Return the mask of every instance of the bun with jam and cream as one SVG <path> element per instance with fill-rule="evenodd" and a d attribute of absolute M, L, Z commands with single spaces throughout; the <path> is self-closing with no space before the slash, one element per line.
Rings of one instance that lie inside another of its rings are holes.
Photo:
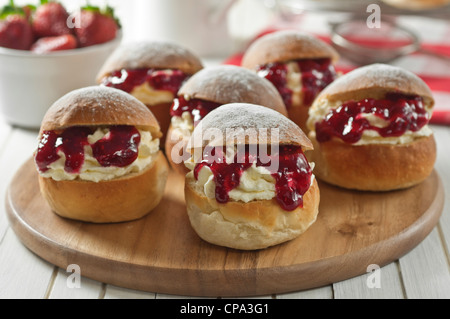
<path fill-rule="evenodd" d="M 48 110 L 42 122 L 39 137 L 39 144 L 34 158 L 39 175 L 39 183 L 42 194 L 56 214 L 70 219 L 98 223 L 119 222 L 133 220 L 144 216 L 157 206 L 162 198 L 168 174 L 169 166 L 159 146 L 159 139 L 161 135 L 159 124 L 148 108 L 134 97 L 117 89 L 95 86 L 72 91 L 55 102 Z"/>
<path fill-rule="evenodd" d="M 191 171 L 186 175 L 185 188 L 185 197 L 187 210 L 192 227 L 202 239 L 210 243 L 231 248 L 246 250 L 262 249 L 294 239 L 307 230 L 316 221 L 320 198 L 319 188 L 311 167 L 303 152 L 312 147 L 311 142 L 297 125 L 280 113 L 269 108 L 258 105 L 243 103 L 232 103 L 221 106 L 207 114 L 195 129 L 188 146 L 192 156 L 185 164 Z"/>
<path fill-rule="evenodd" d="M 310 110 L 308 123 L 309 137 L 314 145 L 314 150 L 307 153 L 308 158 L 316 164 L 315 174 L 318 178 L 329 183 L 349 189 L 376 191 L 385 191 L 410 187 L 421 182 L 429 176 L 433 169 L 436 158 L 436 146 L 433 133 L 428 124 L 432 114 L 434 102 L 430 89 L 418 76 L 402 68 L 381 64 L 374 64 L 359 68 L 344 75 L 328 86 L 317 98 Z"/>
<path fill-rule="evenodd" d="M 254 41 L 245 52 L 242 61 L 242 66 L 257 72 L 258 75 L 271 81 L 279 91 L 285 103 L 290 119 L 300 126 L 304 132 L 307 132 L 306 122 L 308 117 L 308 110 L 318 93 L 337 78 L 337 74 L 334 65 L 340 57 L 332 46 L 309 34 L 296 30 L 283 30 L 267 34 Z"/>
<path fill-rule="evenodd" d="M 248 103 L 261 105 L 275 110 L 287 116 L 286 108 L 280 95 L 276 89 L 269 81 L 258 76 L 254 72 L 241 67 L 230 65 L 220 65 L 202 69 L 187 80 L 181 88 L 171 108 L 171 123 L 167 136 L 165 148 L 169 162 L 175 170 L 185 175 L 187 171 L 184 163 L 187 153 L 185 147 L 196 125 L 211 111 L 224 104 L 233 103 Z"/>
<path fill-rule="evenodd" d="M 97 83 L 101 85 L 120 89 L 134 96 L 146 105 L 152 112 L 158 121 L 163 135 L 161 139 L 163 148 L 165 138 L 170 122 L 170 110 L 173 100 L 182 84 L 192 75 L 203 68 L 201 60 L 193 53 L 180 45 L 169 42 L 157 41 L 140 42 L 123 44 L 114 51 L 104 64 L 97 77 Z"/>

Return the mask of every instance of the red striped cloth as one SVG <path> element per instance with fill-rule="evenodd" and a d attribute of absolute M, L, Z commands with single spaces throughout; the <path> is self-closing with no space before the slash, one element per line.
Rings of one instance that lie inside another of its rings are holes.
<path fill-rule="evenodd" d="M 427 56 L 419 52 L 411 54 L 408 58 L 412 61 L 407 61 L 416 68 L 420 65 L 421 71 L 413 70 L 414 73 L 424 80 L 433 92 L 436 99 L 436 105 L 430 122 L 433 124 L 446 125 L 450 125 L 450 62 L 448 62 L 448 67 L 442 67 L 442 62 L 431 56 Z M 420 47 L 424 50 L 450 57 L 450 39 L 446 37 L 447 43 L 422 43 Z M 241 51 L 223 61 L 224 64 L 241 65 L 241 61 L 243 54 Z M 347 73 L 357 67 L 357 66 L 347 62 L 336 65 L 337 70 L 343 73 Z M 274 27 L 263 31 L 255 38 L 258 38 L 265 34 L 278 30 L 280 30 Z M 370 44 L 375 46 L 383 44 L 377 40 L 365 40 L 365 44 Z M 322 35 L 315 35 L 327 43 L 331 43 L 330 37 Z M 390 45 L 397 45 L 400 43 L 390 43 Z M 450 23 L 449 25 L 449 35 L 450 33 Z"/>

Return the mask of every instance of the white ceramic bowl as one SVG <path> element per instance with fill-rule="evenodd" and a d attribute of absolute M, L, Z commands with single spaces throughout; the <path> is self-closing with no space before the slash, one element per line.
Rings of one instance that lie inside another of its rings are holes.
<path fill-rule="evenodd" d="M 25 51 L 0 48 L 0 110 L 6 121 L 13 125 L 32 129 L 39 128 L 43 117 L 50 106 L 58 99 L 70 91 L 95 84 L 95 78 L 106 59 L 120 43 L 122 38 L 119 33 L 115 40 L 99 45 L 71 50 L 54 52 L 40 55 Z"/>

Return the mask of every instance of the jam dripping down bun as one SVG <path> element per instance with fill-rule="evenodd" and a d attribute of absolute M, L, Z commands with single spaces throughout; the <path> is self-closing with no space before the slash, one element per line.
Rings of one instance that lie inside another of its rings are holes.
<path fill-rule="evenodd" d="M 149 164 L 139 172 L 134 172 L 109 180 L 96 182 L 78 179 L 70 180 L 56 180 L 50 177 L 44 177 L 41 172 L 47 170 L 48 161 L 53 161 L 61 150 L 66 156 L 65 170 L 72 174 L 80 169 L 84 154 L 82 150 L 87 142 L 86 136 L 98 128 L 110 127 L 109 137 L 101 139 L 92 145 L 93 155 L 103 167 L 128 165 L 136 156 L 136 148 L 140 142 L 139 131 L 146 131 L 151 133 L 152 138 L 156 139 L 161 136 L 159 124 L 149 109 L 142 103 L 130 95 L 120 90 L 106 87 L 94 86 L 73 91 L 62 97 L 49 108 L 42 122 L 39 136 L 44 154 L 36 152 L 35 159 L 39 176 L 40 191 L 50 207 L 57 215 L 67 218 L 86 222 L 101 223 L 122 222 L 140 218 L 151 212 L 162 199 L 169 169 L 168 164 L 162 152 L 157 151 Z"/>
<path fill-rule="evenodd" d="M 383 64 L 373 64 L 356 69 L 340 77 L 321 92 L 310 109 L 308 123 L 309 137 L 314 145 L 314 150 L 306 153 L 308 159 L 316 164 L 315 171 L 317 178 L 334 185 L 346 188 L 367 191 L 387 191 L 411 187 L 424 181 L 432 172 L 436 158 L 436 142 L 428 124 L 434 105 L 434 101 L 431 91 L 424 81 L 414 74 L 401 68 Z M 376 125 L 368 120 L 368 116 L 378 121 Z M 363 136 L 369 131 L 371 138 Z"/>

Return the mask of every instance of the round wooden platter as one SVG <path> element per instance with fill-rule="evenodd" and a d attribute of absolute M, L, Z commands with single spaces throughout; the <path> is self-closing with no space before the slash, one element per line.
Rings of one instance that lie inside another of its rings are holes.
<path fill-rule="evenodd" d="M 17 172 L 7 191 L 6 206 L 11 226 L 24 245 L 40 257 L 64 269 L 71 264 L 79 264 L 82 275 L 105 283 L 144 291 L 192 296 L 255 296 L 296 291 L 322 286 L 366 273 L 368 265 L 376 264 L 381 267 L 403 256 L 423 240 L 436 225 L 442 212 L 444 200 L 444 192 L 440 178 L 435 171 L 421 184 L 410 189 L 385 193 L 355 192 L 320 183 L 321 195 L 320 212 L 317 220 L 304 234 L 289 242 L 262 250 L 254 251 L 241 251 L 212 245 L 200 239 L 190 226 L 184 203 L 184 178 L 171 172 L 167 184 L 166 193 L 160 205 L 145 217 L 135 221 L 115 224 L 96 224 L 80 222 L 61 218 L 52 212 L 40 193 L 34 164 L 31 158 Z"/>

